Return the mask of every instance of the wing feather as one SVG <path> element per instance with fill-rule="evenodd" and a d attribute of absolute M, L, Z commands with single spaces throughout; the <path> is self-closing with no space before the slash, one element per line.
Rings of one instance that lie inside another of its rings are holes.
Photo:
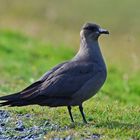
<path fill-rule="evenodd" d="M 52 97 L 68 97 L 68 98 L 72 97 L 72 95 L 82 87 L 93 75 L 93 63 L 69 63 L 64 65 L 59 69 L 58 69 L 47 78 L 42 84 L 40 90 L 40 96 Z"/>

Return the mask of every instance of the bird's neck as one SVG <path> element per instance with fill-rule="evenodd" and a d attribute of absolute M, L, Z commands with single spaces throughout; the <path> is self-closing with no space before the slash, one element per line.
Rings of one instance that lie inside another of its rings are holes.
<path fill-rule="evenodd" d="M 80 48 L 78 52 L 74 58 L 76 60 L 80 60 L 89 61 L 96 62 L 101 64 L 103 63 L 104 65 L 104 62 L 101 52 L 99 45 L 98 40 L 94 40 L 91 38 L 89 38 L 81 37 L 80 46 Z"/>

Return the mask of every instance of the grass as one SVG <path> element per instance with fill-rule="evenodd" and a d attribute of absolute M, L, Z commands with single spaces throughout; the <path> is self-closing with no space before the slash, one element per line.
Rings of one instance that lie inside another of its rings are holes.
<path fill-rule="evenodd" d="M 59 1 L 53 0 L 35 0 L 27 0 L 23 1 L 15 0 L 11 1 L 5 0 L 1 0 L 0 11 L 0 76 L 0 95 L 6 95 L 20 90 L 33 82 L 53 66 L 72 57 L 76 52 L 79 46 L 79 31 L 81 26 L 88 21 L 94 21 L 98 23 L 103 27 L 107 28 L 110 32 L 110 36 L 100 38 L 101 48 L 106 60 L 108 68 L 108 77 L 105 84 L 99 93 L 88 101 L 84 103 L 84 108 L 89 124 L 85 125 L 82 123 L 82 119 L 77 107 L 72 108 L 74 118 L 76 122 L 73 126 L 69 118 L 68 113 L 66 108 L 50 108 L 46 107 L 32 106 L 17 108 L 2 108 L 10 111 L 13 116 L 13 120 L 8 125 L 13 126 L 17 118 L 17 114 L 21 114 L 23 115 L 28 113 L 32 114 L 32 119 L 28 120 L 25 116 L 23 119 L 26 126 L 33 126 L 35 125 L 42 126 L 46 120 L 50 123 L 46 128 L 47 133 L 46 138 L 47 139 L 54 137 L 65 137 L 71 134 L 75 139 L 86 138 L 90 138 L 92 134 L 97 134 L 101 135 L 101 139 L 140 139 L 140 89 L 139 85 L 140 81 L 140 46 L 139 48 L 140 41 L 139 36 L 140 38 L 140 12 L 139 8 L 140 2 L 135 0 L 134 1 L 128 0 L 121 1 L 121 0 L 116 1 L 108 0 L 103 1 L 99 0 L 76 1 L 74 0 L 69 1 L 63 0 Z"/>
<path fill-rule="evenodd" d="M 140 92 L 139 83 L 140 75 L 139 71 L 133 73 L 127 72 L 123 69 L 109 64 L 108 69 L 108 78 L 104 86 L 100 92 L 94 97 L 84 103 L 84 107 L 87 119 L 89 123 L 86 125 L 82 123 L 82 118 L 79 111 L 77 107 L 74 107 L 72 110 L 74 118 L 76 122 L 75 124 L 71 124 L 66 107 L 58 108 L 52 108 L 36 106 L 21 107 L 21 108 L 16 107 L 12 108 L 5 107 L 2 109 L 8 110 L 12 113 L 13 119 L 8 125 L 12 126 L 17 118 L 17 114 L 23 114 L 23 115 L 28 113 L 32 114 L 32 118 L 29 120 L 25 118 L 24 119 L 25 126 L 29 127 L 35 125 L 42 126 L 46 120 L 50 124 L 46 129 L 48 132 L 45 137 L 48 139 L 54 137 L 65 137 L 71 134 L 75 139 L 87 138 L 91 138 L 92 134 L 97 134 L 101 135 L 101 139 L 140 139 L 140 102 L 139 104 Z M 66 60 L 72 58 L 76 51 L 65 44 L 59 44 L 57 48 L 56 45 L 46 42 L 35 39 L 16 31 L 6 30 L 0 30 L 0 67 L 1 71 L 0 86 L 0 95 L 6 95 L 20 90 L 40 77 L 45 71 L 49 69 L 58 63 Z"/>

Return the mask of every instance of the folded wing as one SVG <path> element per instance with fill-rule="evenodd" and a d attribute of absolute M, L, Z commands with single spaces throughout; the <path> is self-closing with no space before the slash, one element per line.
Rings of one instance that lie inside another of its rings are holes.
<path fill-rule="evenodd" d="M 0 100 L 7 100 L 6 102 L 2 102 L 1 105 L 20 106 L 34 104 L 41 104 L 41 102 L 45 104 L 48 104 L 43 101 L 49 101 L 49 99 L 52 100 L 53 98 L 58 99 L 56 98 L 61 99 L 65 98 L 68 99 L 72 98 L 73 94 L 74 94 L 90 79 L 93 75 L 93 63 L 89 63 L 83 62 L 82 61 L 78 62 L 77 61 L 73 62 L 70 61 L 70 62 L 65 63 L 54 69 L 48 74 L 44 75 L 45 76 L 40 79 L 41 80 L 34 83 L 22 91 L 18 93 L 12 95 L 1 97 L 0 96 Z"/>

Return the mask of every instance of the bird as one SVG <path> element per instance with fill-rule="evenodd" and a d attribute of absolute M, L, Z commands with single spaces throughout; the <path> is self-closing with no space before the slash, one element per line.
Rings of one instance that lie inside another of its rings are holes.
<path fill-rule="evenodd" d="M 71 122 L 74 123 L 73 116 L 71 110 L 73 106 L 78 106 L 84 123 L 88 123 L 87 122 L 83 109 L 83 102 L 89 99 L 97 93 L 104 84 L 107 77 L 107 70 L 106 66 L 99 44 L 98 39 L 100 35 L 105 34 L 109 34 L 109 31 L 102 28 L 97 24 L 92 22 L 88 22 L 83 25 L 80 32 L 80 47 L 78 51 L 74 57 L 68 61 L 63 62 L 57 65 L 47 72 L 40 78 L 38 80 L 22 90 L 18 92 L 13 94 L 0 97 L 0 106 L 7 106 L 11 107 L 16 106 L 20 107 L 21 106 L 34 105 L 36 104 L 41 106 L 58 107 L 65 106 L 67 107 Z"/>

